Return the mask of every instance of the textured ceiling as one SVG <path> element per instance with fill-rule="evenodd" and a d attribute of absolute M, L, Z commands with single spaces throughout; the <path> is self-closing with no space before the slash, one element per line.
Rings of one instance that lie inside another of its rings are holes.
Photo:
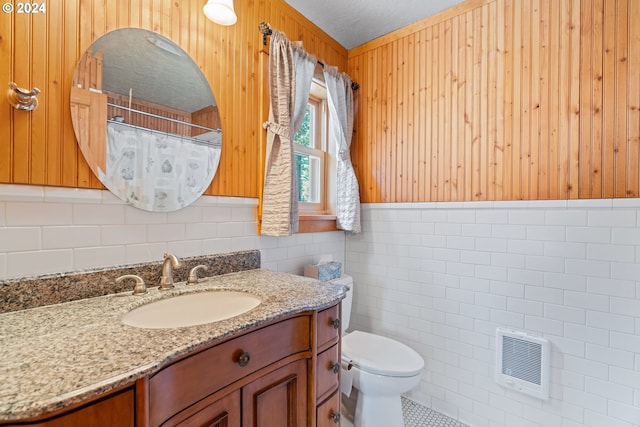
<path fill-rule="evenodd" d="M 462 2 L 464 0 L 321 0 L 284 0 L 290 5 L 327 33 L 344 47 L 350 49 L 395 30 L 423 19 Z"/>
<path fill-rule="evenodd" d="M 188 54 L 170 40 L 146 30 L 133 28 L 124 28 L 107 33 L 97 40 L 89 49 L 94 54 L 101 50 L 104 54 L 103 71 L 103 89 L 127 96 L 131 91 L 132 97 L 191 113 L 211 105 L 216 105 L 208 83 L 198 67 Z"/>

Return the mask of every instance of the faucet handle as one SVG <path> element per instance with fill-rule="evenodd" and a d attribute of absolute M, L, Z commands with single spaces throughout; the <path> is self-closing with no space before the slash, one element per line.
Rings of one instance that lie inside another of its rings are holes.
<path fill-rule="evenodd" d="M 188 277 L 187 284 L 194 284 L 198 283 L 198 276 L 197 274 L 199 270 L 204 270 L 204 271 L 208 270 L 208 269 L 207 265 L 197 265 L 190 270 Z"/>
<path fill-rule="evenodd" d="M 132 295 L 142 295 L 148 292 L 144 281 L 141 277 L 132 274 L 129 274 L 118 277 L 114 282 L 119 283 L 126 279 L 135 279 L 135 284 L 134 289 Z"/>

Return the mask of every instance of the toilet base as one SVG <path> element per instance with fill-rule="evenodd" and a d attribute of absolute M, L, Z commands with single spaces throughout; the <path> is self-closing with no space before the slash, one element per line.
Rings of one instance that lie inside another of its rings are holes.
<path fill-rule="evenodd" d="M 392 396 L 369 396 L 363 393 L 359 393 L 357 400 L 354 427 L 404 427 L 404 422 L 401 399 L 400 395 Z"/>

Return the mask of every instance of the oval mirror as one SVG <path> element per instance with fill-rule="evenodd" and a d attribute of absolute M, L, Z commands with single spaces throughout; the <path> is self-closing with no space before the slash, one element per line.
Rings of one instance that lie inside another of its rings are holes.
<path fill-rule="evenodd" d="M 215 174 L 220 159 L 222 134 L 218 109 L 212 92 L 206 79 L 190 56 L 172 41 L 158 34 L 143 29 L 125 28 L 112 31 L 99 38 L 82 56 L 74 75 L 70 99 L 72 122 L 81 152 L 94 173 L 106 188 L 128 204 L 149 211 L 172 211 L 185 207 L 199 198 L 208 187 Z"/>

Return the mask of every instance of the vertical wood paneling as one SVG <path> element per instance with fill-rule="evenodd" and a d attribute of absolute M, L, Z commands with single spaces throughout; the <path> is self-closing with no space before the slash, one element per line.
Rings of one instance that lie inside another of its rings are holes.
<path fill-rule="evenodd" d="M 465 31 L 466 35 L 465 46 L 465 61 L 466 65 L 465 82 L 466 80 L 465 89 L 464 120 L 465 129 L 464 148 L 464 154 L 465 162 L 462 166 L 464 172 L 464 194 L 463 198 L 471 197 L 472 191 L 473 174 L 472 169 L 468 166 L 472 165 L 472 149 L 474 137 L 472 123 L 472 112 L 474 84 L 473 76 L 474 64 L 473 47 L 474 49 L 473 38 L 473 11 L 468 11 L 465 15 Z M 437 175 L 432 177 L 433 183 L 437 182 Z"/>
<path fill-rule="evenodd" d="M 497 96 L 498 92 L 497 43 L 497 31 L 492 31 L 491 28 L 498 28 L 497 21 L 497 4 L 494 2 L 489 5 L 488 12 L 487 32 L 488 36 L 488 66 L 487 71 L 488 87 L 487 108 L 488 114 L 487 119 L 488 157 L 487 198 L 492 200 L 497 198 L 497 189 L 502 185 L 497 175 L 498 155 L 497 129 L 498 123 Z"/>
<path fill-rule="evenodd" d="M 561 87 L 559 76 L 560 72 L 561 48 L 560 41 L 562 37 L 560 19 L 561 2 L 546 0 L 546 8 L 549 31 L 547 37 L 548 49 L 547 60 L 549 75 L 547 84 L 548 90 L 544 95 L 547 100 L 547 108 L 542 107 L 541 110 L 544 120 L 540 126 L 540 130 L 545 136 L 545 143 L 548 155 L 547 168 L 548 175 L 547 179 L 548 199 L 560 199 L 560 179 L 558 172 L 560 161 L 560 153 L 559 146 L 561 103 L 560 87 Z"/>
<path fill-rule="evenodd" d="M 431 175 L 430 178 L 429 200 L 437 200 L 438 196 L 437 192 L 439 187 L 438 182 L 438 160 L 439 156 L 438 135 L 438 91 L 437 65 L 438 61 L 438 35 L 437 26 L 428 28 L 431 49 L 429 63 L 432 64 L 429 70 L 430 78 L 430 96 L 428 120 L 431 122 L 430 131 L 427 135 L 431 148 L 430 163 L 428 167 Z"/>
<path fill-rule="evenodd" d="M 521 153 L 525 144 L 521 143 L 522 101 L 521 81 L 523 80 L 522 65 L 522 45 L 523 47 L 521 18 L 522 14 L 522 2 L 519 0 L 514 0 L 511 18 L 514 30 L 512 43 L 513 57 L 513 79 L 512 84 L 513 88 L 512 99 L 512 132 L 510 137 L 512 146 L 512 155 L 511 162 L 513 163 L 511 179 L 512 181 L 512 198 L 521 200 L 524 196 L 521 183 L 521 177 L 523 172 L 521 166 Z"/>
<path fill-rule="evenodd" d="M 628 132 L 627 125 L 629 118 L 627 115 L 628 71 L 628 42 L 629 34 L 628 19 L 629 5 L 627 1 L 618 1 L 618 8 L 615 15 L 616 22 L 615 59 L 616 68 L 615 87 L 615 110 L 616 114 L 615 123 L 615 145 L 614 150 L 615 156 L 614 193 L 614 197 L 626 197 L 627 193 L 627 185 L 626 180 L 628 152 Z"/>
<path fill-rule="evenodd" d="M 222 27 L 207 20 L 201 11 L 206 0 L 58 0 L 47 2 L 47 13 L 38 15 L 0 13 L 0 80 L 4 82 L 15 81 L 21 87 L 40 87 L 39 108 L 31 113 L 13 111 L 7 102 L 0 102 L 0 182 L 36 184 L 73 187 L 102 188 L 78 149 L 71 121 L 69 99 L 71 80 L 78 60 L 89 45 L 106 32 L 119 28 L 136 27 L 155 31 L 171 39 L 188 52 L 201 69 L 211 86 L 219 107 L 223 130 L 223 149 L 218 173 L 205 194 L 258 197 L 262 176 L 261 172 L 263 135 L 262 122 L 267 117 L 262 115 L 260 84 L 262 73 L 259 53 L 262 48 L 262 36 L 258 30 L 258 23 L 265 20 L 293 40 L 302 40 L 306 49 L 322 61 L 347 71 L 348 52 L 282 0 L 243 0 L 234 2 L 238 21 L 233 27 Z"/>
<path fill-rule="evenodd" d="M 617 197 L 637 197 L 640 190 L 640 58 L 640 35 L 636 23 L 640 18 L 638 0 L 468 0 L 456 8 L 351 50 L 348 64 L 358 63 L 358 58 L 388 49 L 394 52 L 388 66 L 394 74 L 370 73 L 359 78 L 363 110 L 373 103 L 378 117 L 387 117 L 391 122 L 370 123 L 355 136 L 353 154 L 358 177 L 375 176 L 387 162 L 396 167 L 387 175 L 389 191 L 373 192 L 363 186 L 362 201 L 408 202 L 474 200 L 562 199 Z M 387 103 L 368 95 L 373 87 L 390 89 Z M 383 133 L 387 125 L 393 130 L 386 138 L 372 137 Z M 383 157 L 363 157 L 370 150 Z M 359 150 L 358 145 L 375 144 L 367 150 Z"/>
<path fill-rule="evenodd" d="M 513 95 L 514 91 L 513 82 L 514 78 L 513 59 L 514 46 L 513 41 L 514 30 L 513 25 L 513 0 L 505 0 L 500 5 L 500 10 L 504 26 L 504 59 L 503 63 L 504 69 L 504 78 L 503 82 L 504 90 L 504 99 L 503 103 L 504 113 L 504 130 L 502 134 L 504 150 L 503 163 L 503 187 L 502 198 L 507 200 L 514 199 L 515 190 L 513 186 L 513 131 Z"/>
<path fill-rule="evenodd" d="M 14 128 L 8 125 L 13 119 L 13 110 L 9 103 L 5 102 L 0 102 L 0 181 L 6 181 L 10 180 L 13 174 L 13 165 L 11 161 L 13 153 L 13 136 Z M 13 41 L 14 26 L 13 15 L 5 13 L 0 13 L 0 28 L 6 29 L 0 35 L 0 58 L 10 58 Z M 5 66 L 0 67 L 0 81 L 7 82 L 12 81 L 13 75 L 13 67 Z"/>
<path fill-rule="evenodd" d="M 261 125 L 258 53 L 262 47 L 257 25 L 263 19 L 302 43 L 320 59 L 346 70 L 361 84 L 352 158 L 362 185 L 362 201 L 494 200 L 635 197 L 640 196 L 640 31 L 635 24 L 640 17 L 640 6 L 633 0 L 470 0 L 446 13 L 352 50 L 347 64 L 347 52 L 282 1 L 236 1 L 237 25 L 227 28 L 216 26 L 201 16 L 202 0 L 68 0 L 48 3 L 47 15 L 22 16 L 5 14 L 0 15 L 0 79 L 42 88 L 39 109 L 32 113 L 15 112 L 4 102 L 0 106 L 0 182 L 101 188 L 77 148 L 69 113 L 70 80 L 78 58 L 97 37 L 112 29 L 132 26 L 154 30 L 172 39 L 191 54 L 206 75 L 219 102 L 225 145 L 218 174 L 206 193 L 254 197 L 259 194 Z"/>
<path fill-rule="evenodd" d="M 466 29 L 466 16 L 461 14 L 458 18 L 459 32 L 458 31 L 457 47 L 458 63 L 456 89 L 457 93 L 457 110 L 453 117 L 459 117 L 464 114 L 466 101 L 466 96 L 467 86 L 471 85 L 467 82 L 466 69 L 467 71 L 466 49 L 466 40 L 467 36 Z M 465 130 L 466 126 L 465 120 L 458 120 L 454 122 L 457 127 L 457 140 L 453 140 L 457 153 L 457 159 L 455 164 L 456 194 L 458 201 L 464 200 L 465 190 L 465 156 L 466 134 Z"/>
<path fill-rule="evenodd" d="M 628 74 L 628 98 L 627 113 L 629 118 L 628 123 L 628 158 L 625 166 L 626 174 L 627 191 L 626 195 L 630 197 L 638 197 L 640 194 L 640 177 L 634 167 L 640 163 L 640 25 L 637 25 L 636 17 L 640 16 L 640 2 L 631 1 L 629 4 L 627 26 L 629 31 L 628 60 L 629 65 Z"/>

